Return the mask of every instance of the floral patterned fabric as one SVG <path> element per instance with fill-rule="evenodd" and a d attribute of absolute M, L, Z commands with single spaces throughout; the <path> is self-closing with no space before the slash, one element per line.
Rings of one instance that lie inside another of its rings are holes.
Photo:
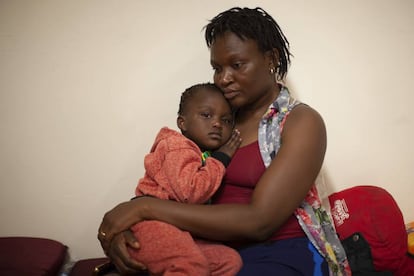
<path fill-rule="evenodd" d="M 330 268 L 330 275 L 351 275 L 351 270 L 348 263 L 345 252 L 333 226 L 333 222 L 323 207 L 315 185 L 314 184 L 299 207 L 295 210 L 295 214 L 298 219 L 299 223 L 309 239 L 323 257 L 324 256 Z M 281 135 L 285 121 L 292 109 L 301 103 L 290 96 L 288 89 L 283 86 L 278 97 L 270 106 L 260 122 L 258 137 L 260 150 L 262 158 L 266 167 L 268 167 L 280 148 L 281 142 Z"/>

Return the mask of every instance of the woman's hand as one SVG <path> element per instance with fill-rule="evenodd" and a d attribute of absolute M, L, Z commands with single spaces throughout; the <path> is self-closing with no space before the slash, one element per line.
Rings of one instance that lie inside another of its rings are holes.
<path fill-rule="evenodd" d="M 98 231 L 98 238 L 105 253 L 109 250 L 113 237 L 117 234 L 123 231 L 127 230 L 134 224 L 144 220 L 140 215 L 140 206 L 143 202 L 144 198 L 141 198 L 121 203 L 116 206 L 111 210 L 107 212 L 104 216 Z"/>
<path fill-rule="evenodd" d="M 130 247 L 134 249 L 139 249 L 139 245 L 133 234 L 130 230 L 126 230 L 116 234 L 111 241 L 108 250 L 105 252 L 117 269 L 118 272 L 122 275 L 126 275 L 133 274 L 135 275 L 139 272 L 146 270 L 144 265 L 131 258 L 127 248 Z"/>

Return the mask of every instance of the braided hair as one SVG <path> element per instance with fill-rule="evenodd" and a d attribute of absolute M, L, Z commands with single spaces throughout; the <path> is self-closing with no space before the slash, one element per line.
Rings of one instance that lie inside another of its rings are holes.
<path fill-rule="evenodd" d="M 290 56 L 292 55 L 289 50 L 289 43 L 276 21 L 266 12 L 261 8 L 258 7 L 254 9 L 235 7 L 221 13 L 212 19 L 205 27 L 205 39 L 208 47 L 210 48 L 216 38 L 222 35 L 226 32 L 231 32 L 238 36 L 241 40 L 250 39 L 256 41 L 259 49 L 262 53 L 269 51 L 273 52 L 275 48 L 278 53 L 277 67 L 277 75 L 279 79 L 283 79 L 287 73 L 290 62 Z"/>
<path fill-rule="evenodd" d="M 178 115 L 183 115 L 187 106 L 189 103 L 191 98 L 192 98 L 199 92 L 203 90 L 216 91 L 221 94 L 222 94 L 221 90 L 214 84 L 209 82 L 207 83 L 196 84 L 186 89 L 181 95 L 179 106 Z"/>

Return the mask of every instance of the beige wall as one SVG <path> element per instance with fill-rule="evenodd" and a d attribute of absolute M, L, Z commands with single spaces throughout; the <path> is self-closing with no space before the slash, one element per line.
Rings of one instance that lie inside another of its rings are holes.
<path fill-rule="evenodd" d="M 194 83 L 211 80 L 208 51 L 204 45 L 202 28 L 213 15 L 235 5 L 262 6 L 276 18 L 290 40 L 295 58 L 287 81 L 295 95 L 320 111 L 327 125 L 329 143 L 324 168 L 324 181 L 331 192 L 355 185 L 370 184 L 385 187 L 397 200 L 407 221 L 414 220 L 412 201 L 414 190 L 414 121 L 409 112 L 413 101 L 414 45 L 414 2 L 407 0 L 297 1 L 187 1 L 33 1 L 1 0 L 0 8 L 0 235 L 24 235 L 48 237 L 62 241 L 70 247 L 73 259 L 102 256 L 96 237 L 97 228 L 104 212 L 119 202 L 129 199 L 133 194 L 137 180 L 143 175 L 143 158 L 150 146 L 157 130 L 164 125 L 174 127 L 180 91 Z"/>

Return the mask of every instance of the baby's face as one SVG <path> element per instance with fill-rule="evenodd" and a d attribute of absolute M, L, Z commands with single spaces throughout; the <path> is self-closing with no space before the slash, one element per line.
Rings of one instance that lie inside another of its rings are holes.
<path fill-rule="evenodd" d="M 184 135 L 195 142 L 202 150 L 215 150 L 224 144 L 230 137 L 234 126 L 233 115 L 229 104 L 226 100 L 221 92 L 217 91 L 210 91 L 206 89 L 206 91 L 201 91 L 191 98 L 182 117 L 184 118 L 181 129 Z"/>

